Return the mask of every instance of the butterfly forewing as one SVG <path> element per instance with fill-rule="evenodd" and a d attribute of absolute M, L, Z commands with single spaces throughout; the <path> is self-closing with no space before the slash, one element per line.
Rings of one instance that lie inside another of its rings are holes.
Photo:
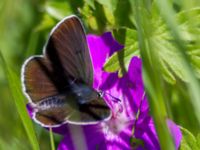
<path fill-rule="evenodd" d="M 67 19 L 62 22 L 56 26 L 51 34 L 48 42 L 46 48 L 46 55 L 51 62 L 54 62 L 55 66 L 52 67 L 56 67 L 55 68 L 59 66 L 63 72 L 67 77 L 71 77 L 77 80 L 78 80 L 82 81 L 91 86 L 92 86 L 93 76 L 93 70 L 90 56 L 85 35 L 84 30 L 81 23 L 77 17 L 72 17 L 69 19 Z"/>

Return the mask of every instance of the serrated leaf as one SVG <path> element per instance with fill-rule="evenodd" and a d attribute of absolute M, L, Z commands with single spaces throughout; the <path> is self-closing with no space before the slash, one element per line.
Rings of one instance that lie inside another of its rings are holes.
<path fill-rule="evenodd" d="M 158 51 L 158 56 L 160 60 L 161 61 L 168 66 L 168 72 L 170 72 L 170 71 L 177 75 L 178 77 L 184 81 L 185 81 L 186 78 L 184 74 L 184 66 L 182 65 L 182 61 L 183 61 L 180 56 L 176 49 L 176 48 L 173 44 L 166 40 L 164 40 L 160 37 L 156 38 L 154 38 L 155 41 L 153 42 L 154 44 L 155 51 Z M 171 72 L 171 79 L 175 79 L 175 78 Z M 165 73 L 164 76 L 166 75 Z"/>
<path fill-rule="evenodd" d="M 180 150 L 199 150 L 197 143 L 197 141 L 193 134 L 189 131 L 186 129 L 182 127 L 181 128 L 182 135 L 183 137 L 181 143 Z"/>
<path fill-rule="evenodd" d="M 46 1 L 45 8 L 45 9 L 48 14 L 56 19 L 60 20 L 69 15 L 73 13 L 72 12 L 71 8 L 68 3 L 69 2 L 63 1 L 48 1 L 47 3 Z"/>
<path fill-rule="evenodd" d="M 175 43 L 173 38 L 170 34 L 168 29 L 166 25 L 162 20 L 158 14 L 154 10 L 152 18 L 153 26 L 151 39 L 153 47 L 155 53 L 158 53 L 158 58 L 160 61 L 162 73 L 166 81 L 170 83 L 174 84 L 177 77 L 184 81 L 188 81 L 185 72 L 185 68 L 183 65 L 183 60 L 178 51 Z M 181 32 L 181 34 L 187 45 L 188 49 L 187 53 L 190 55 L 191 59 L 191 63 L 194 67 L 196 69 L 196 73 L 199 74 L 200 68 L 200 64 L 199 60 L 200 52 L 196 50 L 200 48 L 200 47 L 196 33 L 197 34 L 199 35 L 200 31 L 200 24 L 198 20 L 200 19 L 200 9 L 198 8 L 199 9 L 194 9 L 189 11 L 185 11 L 178 14 L 177 13 L 176 19 L 179 20 L 179 28 Z M 194 15 L 190 21 L 186 19 L 189 14 L 193 14 Z M 191 22 L 195 22 L 195 21 L 199 23 L 192 24 Z"/>
<path fill-rule="evenodd" d="M 198 133 L 196 138 L 197 144 L 197 146 L 200 150 L 200 133 Z"/>
<path fill-rule="evenodd" d="M 137 35 L 135 30 L 130 29 L 126 29 L 125 41 L 124 48 L 124 49 L 114 53 L 107 61 L 104 66 L 104 70 L 110 72 L 114 72 L 119 71 L 119 76 L 121 76 L 127 71 L 130 61 L 133 56 L 138 56 L 139 54 L 138 48 Z"/>
<path fill-rule="evenodd" d="M 168 82 L 172 84 L 175 84 L 176 82 L 176 80 L 172 73 L 170 72 L 168 68 L 166 63 L 162 60 L 160 60 L 161 64 L 160 67 L 161 65 L 161 70 L 163 74 L 164 79 Z"/>
<path fill-rule="evenodd" d="M 152 14 L 154 16 L 148 17 L 153 20 L 148 22 L 153 24 L 150 25 L 153 27 L 150 34 L 151 34 L 150 40 L 151 40 L 153 47 L 152 49 L 157 53 L 157 56 L 160 62 L 162 74 L 165 80 L 171 84 L 175 84 L 177 77 L 184 81 L 187 81 L 186 75 L 184 71 L 185 67 L 184 67 L 182 62 L 183 60 L 178 51 L 173 38 L 168 29 L 166 25 L 155 10 L 156 9 L 152 9 L 154 10 Z M 179 27 L 184 38 L 187 44 L 188 49 L 187 53 L 191 56 L 191 63 L 194 67 L 198 76 L 200 77 L 200 45 L 198 41 L 200 38 L 196 38 L 200 33 L 200 22 L 197 20 L 200 20 L 200 8 L 196 8 L 189 11 L 185 11 L 177 14 L 176 19 L 180 21 Z M 114 53 L 104 66 L 105 70 L 110 72 L 121 71 L 119 66 L 120 62 L 116 60 L 120 59 L 123 60 L 122 56 L 124 58 L 126 70 L 128 65 L 127 65 L 130 61 L 131 56 L 135 56 L 131 52 L 131 48 L 134 48 L 134 43 L 139 42 L 133 37 L 124 37 L 132 42 L 128 43 L 130 44 L 125 43 L 124 52 L 120 52 Z M 184 17 L 191 14 L 194 15 L 189 22 L 188 20 Z M 124 53 L 124 56 L 123 55 L 119 53 Z M 190 22 L 196 22 L 193 24 Z M 137 35 L 137 32 L 134 33 Z M 128 36 L 130 35 L 125 35 Z"/>
<path fill-rule="evenodd" d="M 190 10 L 184 11 L 181 12 L 177 14 L 177 19 L 180 24 L 180 30 L 181 28 L 183 38 L 187 41 L 197 40 L 197 36 L 199 36 L 200 30 L 200 7 L 196 7 L 198 8 L 194 8 Z"/>
<path fill-rule="evenodd" d="M 185 142 L 181 143 L 181 145 L 180 150 L 192 150 L 190 146 L 188 145 L 186 144 L 188 143 L 183 143 Z"/>

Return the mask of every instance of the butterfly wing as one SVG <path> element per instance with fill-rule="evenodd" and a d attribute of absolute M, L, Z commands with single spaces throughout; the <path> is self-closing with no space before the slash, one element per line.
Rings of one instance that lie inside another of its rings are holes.
<path fill-rule="evenodd" d="M 103 98 L 100 98 L 96 99 L 86 103 L 79 106 L 79 109 L 78 109 L 71 114 L 68 119 L 69 124 L 70 123 L 77 124 L 91 124 L 96 123 L 103 120 L 110 118 L 111 114 L 110 108 L 108 106 L 105 102 Z"/>
<path fill-rule="evenodd" d="M 69 122 L 67 123 L 79 124 L 83 124 L 81 125 L 88 124 L 93 124 L 103 120 L 108 119 L 111 115 L 110 109 L 109 108 L 106 104 L 104 100 L 102 98 L 98 98 L 98 99 L 93 100 L 84 104 L 76 105 L 71 105 L 70 103 L 64 102 L 66 103 L 59 106 L 54 104 L 54 107 L 49 108 L 51 109 L 38 110 L 34 115 L 34 119 L 39 122 L 42 126 L 49 127 L 54 127 L 59 126 L 64 123 Z M 60 95 L 61 96 L 56 96 L 57 98 L 62 96 Z M 56 101 L 57 100 L 53 101 L 56 102 Z"/>
<path fill-rule="evenodd" d="M 35 103 L 46 97 L 55 95 L 60 93 L 64 91 L 69 85 L 71 81 L 78 81 L 83 82 L 88 85 L 92 87 L 93 79 L 93 70 L 89 52 L 83 27 L 79 19 L 75 16 L 72 16 L 65 19 L 59 23 L 57 25 L 52 31 L 49 38 L 44 51 L 44 55 L 40 57 L 33 57 L 27 60 L 23 67 L 22 76 L 24 91 L 29 98 L 31 102 Z"/>
<path fill-rule="evenodd" d="M 65 85 L 60 84 L 62 79 L 60 78 L 59 74 L 56 74 L 52 67 L 50 62 L 42 57 L 30 57 L 25 63 L 23 67 L 22 76 L 24 90 L 31 102 L 36 103 L 38 102 L 42 99 L 49 96 L 58 94 L 59 92 L 59 86 L 61 88 Z M 56 86 L 57 84 L 57 88 Z"/>
<path fill-rule="evenodd" d="M 74 16 L 67 19 L 66 19 L 57 25 L 53 30 L 47 43 L 46 48 L 46 55 L 51 62 L 54 62 L 55 66 L 52 67 L 56 67 L 55 68 L 59 66 L 62 71 L 63 69 L 63 73 L 69 78 L 70 77 L 73 79 L 83 82 L 88 85 L 92 86 L 93 80 L 93 70 L 90 55 L 87 44 L 85 33 L 82 25 L 80 21 L 77 17 Z"/>
<path fill-rule="evenodd" d="M 71 99 L 65 95 L 60 94 L 58 95 L 49 97 L 44 99 L 38 103 L 36 105 L 36 110 L 33 117 L 35 120 L 43 126 L 47 127 L 58 126 L 66 122 L 67 122 L 68 119 L 75 110 L 74 107 L 75 109 L 76 104 L 74 100 L 74 97 L 71 97 Z"/>

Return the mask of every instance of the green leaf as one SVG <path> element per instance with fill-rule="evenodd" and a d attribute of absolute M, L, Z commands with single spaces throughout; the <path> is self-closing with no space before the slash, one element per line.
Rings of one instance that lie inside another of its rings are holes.
<path fill-rule="evenodd" d="M 133 56 L 137 56 L 139 55 L 138 48 L 137 35 L 135 30 L 130 29 L 126 29 L 125 33 L 124 37 L 125 35 L 124 49 L 123 49 L 119 51 L 114 53 L 107 61 L 104 65 L 104 70 L 110 72 L 114 72 L 119 71 L 119 76 L 121 76 L 127 71 L 130 61 Z M 121 36 L 117 38 L 124 38 Z"/>
<path fill-rule="evenodd" d="M 199 104 L 200 95 L 198 91 L 200 91 L 200 88 L 199 83 L 196 77 L 193 69 L 191 64 L 191 60 L 188 54 L 187 53 L 190 47 L 191 48 L 197 47 L 197 50 L 199 45 L 199 40 L 198 36 L 196 36 L 190 31 L 196 31 L 198 34 L 199 26 L 200 25 L 196 26 L 196 23 L 191 22 L 188 26 L 190 30 L 184 30 L 180 27 L 187 23 L 184 21 L 180 21 L 179 16 L 176 15 L 174 10 L 172 9 L 171 5 L 164 0 L 159 0 L 161 1 L 157 1 L 158 7 L 165 22 L 170 34 L 173 38 L 168 38 L 168 40 L 171 45 L 173 44 L 176 48 L 176 53 L 179 57 L 178 61 L 175 59 L 169 63 L 172 63 L 180 61 L 179 63 L 181 62 L 180 70 L 182 74 L 184 78 L 188 81 L 187 84 L 187 88 L 189 92 L 191 100 L 194 110 L 196 116 L 198 120 L 198 125 L 200 122 L 200 115 L 199 117 L 200 111 L 200 102 Z M 194 20 L 199 17 L 199 11 L 195 12 L 197 13 L 193 13 L 192 18 L 193 16 Z M 192 10 L 184 12 L 186 17 L 190 16 L 189 13 L 194 10 Z M 184 35 L 194 35 L 194 37 L 198 37 L 197 38 L 193 38 L 193 36 L 186 36 L 184 38 Z M 189 31 L 187 32 L 191 34 L 185 34 L 184 31 Z M 175 74 L 181 76 L 176 71 Z"/>
<path fill-rule="evenodd" d="M 170 70 L 169 69 L 166 63 L 161 59 L 160 61 L 161 65 L 160 65 L 162 73 L 163 73 L 163 76 L 166 81 L 172 84 L 175 84 L 176 82 L 176 80 L 174 76 Z"/>
<path fill-rule="evenodd" d="M 181 56 L 179 52 L 177 50 L 176 44 L 166 25 L 156 11 L 154 10 L 152 14 L 152 25 L 153 27 L 151 35 L 151 39 L 154 51 L 157 53 L 161 65 L 160 65 L 162 72 L 163 76 L 165 80 L 172 84 L 176 83 L 176 77 L 177 77 L 184 81 L 188 81 L 185 72 L 185 67 L 182 62 L 184 61 Z M 178 27 L 179 28 L 181 32 L 180 32 L 187 45 L 188 49 L 187 53 L 188 53 L 191 59 L 191 63 L 195 69 L 198 77 L 199 75 L 200 77 L 200 45 L 198 41 L 197 34 L 199 35 L 200 31 L 200 24 L 198 20 L 200 19 L 200 9 L 198 8 L 189 11 L 185 11 L 178 14 L 177 14 L 176 18 L 179 22 L 180 23 Z M 186 16 L 191 15 L 189 14 L 193 14 L 193 18 L 189 21 Z M 197 22 L 199 23 L 192 24 L 190 23 L 193 22 Z"/>
<path fill-rule="evenodd" d="M 185 72 L 185 68 L 183 64 L 183 60 L 178 51 L 175 42 L 166 25 L 156 10 L 156 8 L 153 8 L 152 16 L 148 16 L 151 21 L 149 21 L 149 24 L 152 23 L 151 36 L 151 40 L 153 47 L 152 49 L 154 50 L 158 57 L 161 71 L 162 71 L 162 75 L 166 81 L 172 84 L 176 84 L 176 79 L 177 77 L 184 81 L 188 81 Z M 184 38 L 187 43 L 188 50 L 187 52 L 191 59 L 191 63 L 195 70 L 198 77 L 200 77 L 200 45 L 197 37 L 200 33 L 200 22 L 197 20 L 200 20 L 200 8 L 196 8 L 189 11 L 185 11 L 180 13 L 175 17 L 179 20 L 179 27 Z M 130 61 L 131 57 L 138 54 L 134 54 L 137 41 L 137 34 L 135 31 L 135 37 L 131 37 L 132 32 L 129 34 L 125 35 L 129 42 L 122 42 L 125 46 L 124 50 L 115 53 L 109 58 L 104 67 L 105 71 L 112 72 L 120 71 L 120 60 L 125 61 L 121 63 L 124 64 L 126 70 Z M 189 22 L 186 16 L 193 14 Z M 190 23 L 195 21 L 195 24 Z M 148 22 L 147 24 L 144 26 L 148 26 Z M 132 29 L 128 29 L 129 31 Z"/>
<path fill-rule="evenodd" d="M 111 12 L 115 12 L 114 11 L 116 8 L 119 0 L 96 0 L 97 2 L 103 5 L 108 8 Z"/>
<path fill-rule="evenodd" d="M 0 50 L 0 61 L 2 61 L 2 66 L 6 74 L 10 89 L 12 95 L 18 112 L 25 129 L 26 133 L 27 134 L 33 149 L 34 150 L 38 150 L 40 149 L 39 146 L 36 135 L 35 134 L 33 126 L 31 120 L 29 116 L 26 108 L 26 104 L 24 100 L 26 98 L 23 96 L 22 89 L 20 81 L 20 77 L 16 75 L 16 73 L 9 67 L 5 61 L 1 52 Z"/>
<path fill-rule="evenodd" d="M 197 146 L 200 150 L 200 133 L 198 133 L 196 138 Z"/>
<path fill-rule="evenodd" d="M 144 141 L 140 139 L 133 137 L 131 137 L 130 141 L 132 150 L 133 149 L 137 149 L 139 146 L 144 148 Z"/>
<path fill-rule="evenodd" d="M 177 51 L 175 46 L 169 40 L 163 39 L 162 35 L 158 35 L 157 37 L 152 37 L 152 42 L 154 46 L 154 50 L 155 52 L 157 51 L 160 62 L 162 61 L 161 65 L 166 65 L 162 67 L 168 70 L 162 74 L 166 77 L 170 77 L 170 81 L 171 79 L 173 81 L 175 78 L 173 74 L 173 73 L 178 76 L 178 77 L 184 81 L 186 80 L 186 78 L 184 74 L 184 66 L 182 65 L 182 61 L 183 61 L 181 57 Z M 164 73 L 168 72 L 167 73 L 167 74 Z"/>
<path fill-rule="evenodd" d="M 36 26 L 35 31 L 36 32 L 40 32 L 40 31 L 48 29 L 53 27 L 54 26 L 56 22 L 55 21 L 50 15 L 46 14 L 44 14 L 42 20 L 38 26 Z"/>
<path fill-rule="evenodd" d="M 67 3 L 69 2 L 63 1 L 48 1 L 47 3 L 46 1 L 45 7 L 46 11 L 48 14 L 56 19 L 60 20 L 69 15 L 73 13 L 69 4 Z"/>
<path fill-rule="evenodd" d="M 104 11 L 106 19 L 107 23 L 108 21 L 108 26 L 107 24 L 108 28 L 112 28 L 111 29 L 115 28 L 115 18 L 113 12 L 109 9 L 107 7 L 103 6 Z M 110 25 L 112 27 L 109 27 L 109 23 Z"/>
<path fill-rule="evenodd" d="M 91 9 L 90 5 L 86 3 L 85 3 L 84 7 L 80 9 L 81 14 L 84 16 L 85 20 L 87 20 L 86 24 L 87 24 L 90 29 L 94 31 L 92 32 L 96 32 L 100 34 L 105 31 L 107 26 L 106 26 L 108 23 L 107 18 L 106 18 L 109 13 L 110 12 L 106 12 L 106 13 L 105 15 L 105 10 L 103 9 L 105 9 L 103 5 L 95 1 L 94 4 L 95 9 Z"/>
<path fill-rule="evenodd" d="M 94 1 L 89 0 L 85 0 L 85 3 L 93 9 L 95 9 Z"/>
<path fill-rule="evenodd" d="M 181 143 L 180 150 L 199 150 L 199 148 L 197 144 L 197 140 L 196 139 L 192 133 L 186 129 L 182 127 L 181 126 L 182 135 L 183 137 Z"/>
<path fill-rule="evenodd" d="M 163 90 L 161 74 L 160 69 L 160 65 L 158 52 L 159 50 L 155 51 L 154 43 L 152 43 L 152 41 L 154 34 L 154 27 L 155 23 L 159 23 L 159 19 L 155 22 L 152 21 L 152 17 L 151 12 L 147 11 L 146 5 L 145 5 L 144 1 L 136 0 L 135 3 L 136 3 L 135 10 L 136 14 L 135 21 L 137 24 L 137 29 L 138 37 L 140 52 L 143 62 L 143 79 L 145 86 L 145 90 L 148 97 L 148 101 L 151 109 L 151 115 L 153 116 L 156 129 L 159 140 L 160 146 L 162 150 L 172 150 L 174 149 L 174 145 L 166 124 L 166 118 L 167 114 L 165 106 L 164 98 L 165 98 L 162 94 Z"/>
<path fill-rule="evenodd" d="M 86 27 L 90 30 L 92 30 L 94 32 L 98 30 L 98 27 L 97 22 L 94 16 L 93 15 L 93 11 L 88 3 L 85 3 L 83 7 L 83 8 L 80 9 L 80 13 L 83 19 L 83 20 L 87 20 L 88 21 L 84 22 Z"/>
<path fill-rule="evenodd" d="M 132 5 L 133 1 L 131 0 L 119 0 L 116 7 L 115 12 L 114 10 L 115 22 L 116 26 L 121 27 L 135 28 L 134 27 L 134 25 L 132 20 L 134 17 L 134 13 L 132 7 Z"/>
<path fill-rule="evenodd" d="M 181 35 L 185 41 L 185 42 L 187 45 L 187 50 L 188 48 L 187 54 L 189 55 L 191 63 L 195 70 L 198 77 L 200 77 L 200 43 L 199 45 L 200 36 L 199 38 L 200 32 L 200 7 L 198 7 L 187 11 L 183 11 L 181 12 L 177 15 L 177 19 L 180 24 Z"/>

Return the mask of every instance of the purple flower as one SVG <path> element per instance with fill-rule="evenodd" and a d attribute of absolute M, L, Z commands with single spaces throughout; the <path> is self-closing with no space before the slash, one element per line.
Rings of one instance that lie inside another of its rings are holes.
<path fill-rule="evenodd" d="M 101 150 L 130 150 L 136 147 L 137 150 L 159 150 L 160 148 L 158 139 L 152 118 L 149 114 L 149 106 L 144 91 L 144 87 L 142 79 L 142 64 L 141 59 L 137 57 L 133 57 L 131 61 L 129 66 L 128 71 L 122 78 L 118 78 L 117 73 L 110 73 L 103 71 L 102 67 L 108 57 L 112 55 L 114 52 L 119 50 L 124 47 L 114 40 L 110 32 L 102 34 L 102 36 L 90 35 L 87 36 L 87 40 L 89 45 L 91 57 L 94 69 L 94 81 L 93 88 L 106 92 L 105 97 L 106 101 L 110 107 L 112 112 L 112 116 L 110 120 L 101 122 L 97 124 L 93 125 L 77 125 L 67 124 L 57 128 L 53 128 L 53 131 L 57 133 L 62 134 L 64 137 L 58 146 L 58 150 L 85 150 L 83 149 L 94 150 L 96 149 Z M 182 136 L 181 132 L 178 126 L 170 120 L 166 120 L 175 144 L 177 150 L 179 146 Z M 137 145 L 131 145 L 130 141 L 131 137 L 133 137 L 138 140 Z M 121 102 L 115 102 L 111 95 L 121 100 Z M 138 109 L 140 112 L 138 118 L 136 118 L 136 114 L 138 113 Z"/>

